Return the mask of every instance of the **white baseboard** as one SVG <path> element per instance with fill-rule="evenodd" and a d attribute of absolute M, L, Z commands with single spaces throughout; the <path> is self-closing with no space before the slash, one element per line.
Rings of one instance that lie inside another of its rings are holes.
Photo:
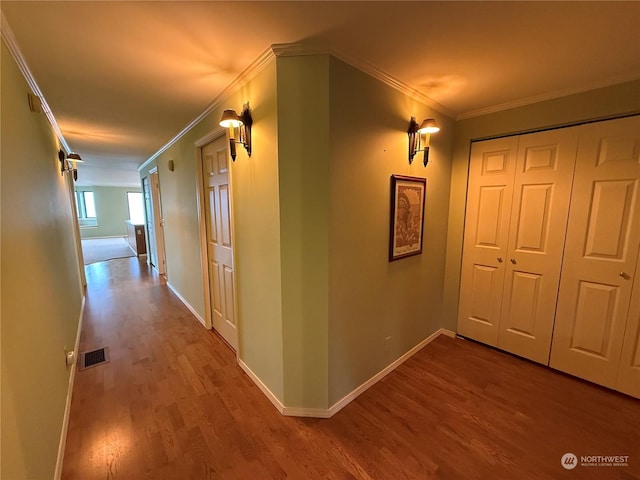
<path fill-rule="evenodd" d="M 260 379 L 239 357 L 238 359 L 238 364 L 242 369 L 251 379 L 281 414 L 285 414 L 285 407 L 279 400 Z"/>
<path fill-rule="evenodd" d="M 378 373 L 351 392 L 346 395 L 328 409 L 287 407 L 280 402 L 277 398 L 251 370 L 241 359 L 237 359 L 240 366 L 260 389 L 282 415 L 299 417 L 330 418 L 368 389 L 394 370 L 419 351 L 442 334 L 451 337 L 456 337 L 456 333 L 446 329 L 439 329 Z"/>
<path fill-rule="evenodd" d="M 455 337 L 455 332 L 441 328 L 425 339 L 385 368 L 375 375 L 351 392 L 346 395 L 328 409 L 329 417 L 334 415 L 351 402 L 361 394 L 394 370 L 419 351 L 434 340 L 441 335 Z"/>
<path fill-rule="evenodd" d="M 54 475 L 54 480 L 61 480 L 62 469 L 66 444 L 72 398 L 76 369 L 77 371 L 77 363 L 79 356 L 79 345 L 83 322 L 86 296 L 83 294 L 79 316 L 77 333 L 74 347 L 75 357 L 75 361 L 71 368 L 69 379 L 63 423 L 61 431 L 56 467 Z"/>
<path fill-rule="evenodd" d="M 197 312 L 181 294 L 168 282 L 166 284 L 169 289 L 176 295 L 187 308 L 206 329 L 206 324 L 204 320 Z"/>
<path fill-rule="evenodd" d="M 298 407 L 284 407 L 282 414 L 286 416 L 300 417 L 321 418 L 330 418 L 332 415 L 329 409 L 300 408 Z"/>

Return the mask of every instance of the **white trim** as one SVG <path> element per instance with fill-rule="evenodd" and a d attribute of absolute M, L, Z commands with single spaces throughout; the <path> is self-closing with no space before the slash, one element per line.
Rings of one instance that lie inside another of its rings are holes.
<path fill-rule="evenodd" d="M 141 165 L 137 170 L 140 172 L 159 156 L 179 140 L 215 109 L 220 107 L 227 96 L 244 85 L 251 80 L 265 68 L 274 56 L 272 49 L 268 48 L 230 84 L 219 94 L 205 110 L 187 125 L 167 143 L 162 147 Z"/>
<path fill-rule="evenodd" d="M 463 113 L 456 116 L 455 119 L 457 121 L 471 118 L 525 106 L 556 99 L 593 90 L 623 83 L 631 81 L 638 80 L 640 74 L 637 72 L 633 74 L 611 77 L 604 81 L 593 82 L 579 86 L 542 94 L 525 98 Z"/>
<path fill-rule="evenodd" d="M 178 298 L 187 308 L 206 329 L 206 324 L 204 320 L 197 312 L 181 294 L 167 281 L 166 285 Z"/>
<path fill-rule="evenodd" d="M 313 55 L 326 54 L 331 55 L 359 70 L 407 96 L 451 118 L 455 118 L 455 114 L 444 106 L 412 87 L 395 78 L 373 65 L 358 58 L 349 56 L 338 50 L 330 48 L 310 47 L 303 44 L 290 43 L 292 44 L 275 44 L 271 47 L 275 55 L 285 57 L 290 56 Z"/>
<path fill-rule="evenodd" d="M 213 130 L 209 132 L 202 137 L 198 139 L 194 142 L 195 147 L 200 148 L 223 136 L 226 136 L 225 128 L 218 126 Z M 198 160 L 202 160 L 199 157 Z"/>
<path fill-rule="evenodd" d="M 18 67 L 30 88 L 33 94 L 39 97 L 43 111 L 62 146 L 63 146 L 67 153 L 72 151 L 65 139 L 47 102 L 32 74 L 19 47 L 12 31 L 4 14 L 0 10 L 1 24 L 0 35 L 4 40 L 10 52 Z"/>
<path fill-rule="evenodd" d="M 196 198 L 198 217 L 200 244 L 200 253 L 205 313 L 205 328 L 209 329 L 213 329 L 213 318 L 210 286 L 212 280 L 210 279 L 207 240 L 205 189 L 204 182 L 205 176 L 203 170 L 202 147 L 211 142 L 226 135 L 223 127 L 218 126 L 214 129 L 195 141 L 194 145 L 196 176 Z M 238 354 L 236 347 L 236 355 Z"/>
<path fill-rule="evenodd" d="M 391 87 L 409 97 L 453 119 L 455 114 L 442 105 L 415 89 L 394 78 L 376 67 L 361 60 L 346 55 L 334 49 L 309 47 L 302 44 L 292 43 L 288 44 L 274 44 L 264 52 L 230 84 L 220 93 L 206 109 L 142 164 L 138 168 L 139 173 L 178 141 L 215 109 L 221 106 L 225 98 L 251 80 L 267 66 L 270 60 L 278 56 L 288 56 L 326 54 L 331 55 Z"/>
<path fill-rule="evenodd" d="M 281 414 L 284 414 L 285 408 L 283 404 L 279 400 L 260 379 L 243 361 L 242 359 L 238 358 L 238 364 L 242 369 L 250 378 L 262 392 Z"/>
<path fill-rule="evenodd" d="M 329 416 L 333 416 L 361 394 L 394 370 L 419 351 L 434 340 L 441 335 L 455 337 L 455 333 L 449 330 L 441 328 L 428 337 L 385 368 L 331 406 L 328 411 Z"/>
<path fill-rule="evenodd" d="M 449 336 L 455 339 L 456 333 L 447 329 L 441 328 L 422 341 L 392 363 L 366 381 L 354 390 L 346 395 L 328 409 L 289 407 L 284 406 L 277 398 L 250 368 L 240 359 L 237 360 L 240 366 L 282 415 L 300 417 L 325 418 L 330 418 L 346 406 L 371 387 L 382 379 L 423 348 L 441 335 Z"/>
<path fill-rule="evenodd" d="M 86 237 L 82 237 L 81 240 L 106 239 L 110 239 L 121 238 L 125 240 L 126 241 L 128 237 L 127 235 L 115 235 L 111 236 L 104 236 Z"/>
<path fill-rule="evenodd" d="M 314 409 L 310 408 L 288 407 L 284 407 L 284 409 L 281 413 L 285 416 L 299 417 L 314 418 L 329 418 L 334 414 L 328 409 Z"/>
<path fill-rule="evenodd" d="M 70 413 L 75 376 L 77 365 L 78 353 L 83 321 L 86 297 L 83 295 L 82 299 L 77 331 L 74 347 L 75 357 L 76 360 L 71 368 L 69 379 L 65 410 L 63 420 L 59 444 L 58 454 L 54 476 L 54 480 L 60 480 L 61 478 L 68 429 Z"/>

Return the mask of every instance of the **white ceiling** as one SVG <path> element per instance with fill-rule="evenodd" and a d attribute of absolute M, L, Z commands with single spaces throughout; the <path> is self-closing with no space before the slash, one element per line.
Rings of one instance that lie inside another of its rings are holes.
<path fill-rule="evenodd" d="M 1 10 L 27 65 L 51 109 L 69 146 L 82 155 L 87 167 L 133 169 L 149 158 L 203 111 L 244 70 L 273 44 L 297 43 L 333 51 L 357 64 L 374 68 L 429 97 L 445 113 L 458 118 L 509 105 L 515 105 L 640 78 L 640 2 L 393 2 L 371 1 L 343 2 L 144 1 L 124 2 L 98 1 L 2 1 Z"/>

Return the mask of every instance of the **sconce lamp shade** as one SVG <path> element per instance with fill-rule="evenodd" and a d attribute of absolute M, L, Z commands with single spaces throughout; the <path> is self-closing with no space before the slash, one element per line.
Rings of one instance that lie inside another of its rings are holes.
<path fill-rule="evenodd" d="M 244 146 L 250 158 L 252 152 L 251 141 L 251 129 L 253 122 L 248 102 L 243 107 L 242 113 L 239 116 L 234 110 L 230 109 L 224 110 L 220 120 L 219 125 L 229 129 L 229 140 L 230 156 L 234 162 L 236 158 L 236 144 L 239 143 Z M 236 141 L 236 135 L 235 128 L 239 128 L 239 139 Z"/>
<path fill-rule="evenodd" d="M 417 152 L 424 151 L 423 163 L 426 168 L 429 159 L 429 152 L 430 134 L 439 132 L 440 129 L 433 118 L 425 119 L 419 126 L 415 118 L 415 117 L 411 117 L 407 131 L 409 144 L 408 147 L 408 156 L 409 164 L 411 164 Z M 420 137 L 424 136 L 424 140 Z"/>
<path fill-rule="evenodd" d="M 428 118 L 430 119 L 425 119 L 420 126 L 421 127 L 417 130 L 419 134 L 436 133 L 440 130 L 439 126 L 437 126 L 436 121 L 432 118 Z"/>
<path fill-rule="evenodd" d="M 241 119 L 235 111 L 236 110 L 228 109 L 224 110 L 220 120 L 219 125 L 225 128 L 231 128 L 231 127 L 235 128 L 240 126 L 243 124 Z"/>
<path fill-rule="evenodd" d="M 58 158 L 60 162 L 61 168 L 61 174 L 64 174 L 64 172 L 71 172 L 73 177 L 74 181 L 77 181 L 78 175 L 76 164 L 78 162 L 83 163 L 79 154 L 72 152 L 67 156 L 61 148 L 58 153 Z"/>

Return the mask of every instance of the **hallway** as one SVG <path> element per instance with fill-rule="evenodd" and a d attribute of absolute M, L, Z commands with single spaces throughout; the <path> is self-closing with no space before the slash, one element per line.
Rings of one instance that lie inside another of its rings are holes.
<path fill-rule="evenodd" d="M 76 373 L 62 479 L 136 479 L 344 479 L 553 479 L 571 475 L 561 468 L 560 457 L 568 451 L 580 455 L 630 455 L 627 467 L 576 467 L 580 479 L 640 479 L 640 403 L 636 400 L 470 342 L 441 336 L 329 420 L 282 417 L 237 364 L 233 353 L 215 333 L 204 330 L 162 280 L 136 257 L 93 264 L 86 267 L 88 286 L 80 352 L 108 346 L 111 361 Z"/>

